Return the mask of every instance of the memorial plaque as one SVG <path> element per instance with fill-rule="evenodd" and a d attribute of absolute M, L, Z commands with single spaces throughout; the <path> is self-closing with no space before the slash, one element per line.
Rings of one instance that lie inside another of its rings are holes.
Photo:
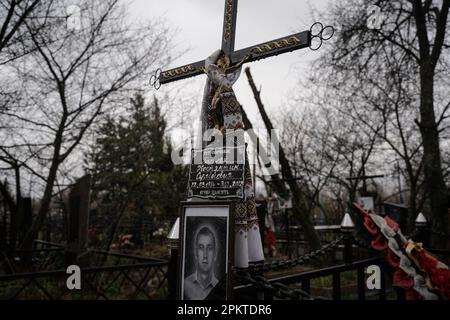
<path fill-rule="evenodd" d="M 188 198 L 219 199 L 231 199 L 235 198 L 242 199 L 244 195 L 245 150 L 245 145 L 238 147 L 212 148 L 206 148 L 202 150 L 193 149 L 191 159 L 188 190 Z"/>

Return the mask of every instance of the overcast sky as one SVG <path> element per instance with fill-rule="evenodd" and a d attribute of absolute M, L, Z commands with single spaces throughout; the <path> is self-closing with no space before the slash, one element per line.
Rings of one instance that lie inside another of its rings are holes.
<path fill-rule="evenodd" d="M 167 19 L 168 25 L 177 31 L 174 41 L 177 50 L 182 51 L 183 55 L 171 64 L 170 68 L 198 61 L 204 59 L 221 46 L 221 42 L 224 7 L 225 0 L 134 0 L 131 9 L 132 16 L 143 19 L 149 19 L 164 15 Z M 312 23 L 316 21 L 311 15 L 312 4 L 316 9 L 324 9 L 331 0 L 276 0 L 240 0 L 238 4 L 237 30 L 235 44 L 235 50 L 309 29 Z M 307 49 L 297 51 L 262 60 L 249 64 L 257 86 L 262 86 L 262 98 L 270 115 L 280 108 L 291 90 L 295 89 L 299 76 L 307 71 L 309 67 L 309 62 L 317 57 L 318 53 Z M 245 108 L 253 121 L 257 121 L 257 112 L 253 96 L 244 73 L 234 87 L 238 99 Z M 156 95 L 161 95 L 175 86 L 190 94 L 197 92 L 199 99 L 202 94 L 206 76 L 202 75 L 195 78 L 186 79 L 174 84 L 163 85 Z"/>

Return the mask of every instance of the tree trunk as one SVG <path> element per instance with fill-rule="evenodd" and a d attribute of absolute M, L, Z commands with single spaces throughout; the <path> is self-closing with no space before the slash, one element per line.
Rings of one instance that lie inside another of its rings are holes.
<path fill-rule="evenodd" d="M 56 180 L 57 173 L 60 163 L 60 154 L 62 142 L 62 137 L 67 116 L 65 112 L 62 117 L 58 132 L 55 137 L 54 150 L 50 169 L 47 178 L 46 185 L 40 208 L 35 219 L 32 224 L 25 236 L 22 244 L 20 249 L 28 250 L 32 249 L 34 239 L 42 225 L 45 219 L 47 213 L 50 207 L 52 196 L 54 184 Z"/>
<path fill-rule="evenodd" d="M 413 182 L 410 182 L 409 206 L 408 211 L 408 219 L 407 230 L 404 230 L 409 233 L 413 232 L 415 229 L 415 221 L 418 213 L 417 210 L 417 202 L 416 204 L 418 192 L 417 191 L 417 183 Z"/>
<path fill-rule="evenodd" d="M 319 238 L 315 230 L 312 222 L 308 213 L 305 197 L 298 185 L 297 182 L 292 173 L 291 167 L 282 147 L 280 145 L 279 150 L 279 158 L 281 166 L 282 175 L 288 184 L 293 196 L 293 210 L 295 215 L 297 216 L 305 234 L 305 238 L 309 241 L 312 249 L 317 249 L 321 247 Z M 266 112 L 260 97 L 260 93 L 256 88 L 249 68 L 246 68 L 245 71 L 259 109 L 269 135 L 274 128 Z"/>
<path fill-rule="evenodd" d="M 425 189 L 430 202 L 431 212 L 431 227 L 433 231 L 447 234 L 448 224 L 448 191 L 445 184 L 442 172 L 438 125 L 437 126 L 434 105 L 434 82 L 435 68 L 439 60 L 444 42 L 450 1 L 444 0 L 441 9 L 437 14 L 435 38 L 432 46 L 428 37 L 426 10 L 422 5 L 422 1 L 418 0 L 413 0 L 413 15 L 415 19 L 420 53 L 419 65 L 420 69 L 420 84 L 421 88 L 420 97 L 420 128 L 423 144 L 423 161 L 425 181 Z M 435 237 L 434 235 L 431 240 L 431 245 L 440 248 L 446 248 L 446 236 Z"/>
<path fill-rule="evenodd" d="M 48 176 L 45 190 L 41 205 L 36 218 L 33 222 L 25 237 L 22 245 L 22 249 L 31 251 L 35 237 L 42 225 L 45 219 L 47 213 L 50 207 L 52 195 L 53 186 L 56 179 L 57 170 L 60 163 L 57 160 L 53 162 Z"/>
<path fill-rule="evenodd" d="M 432 230 L 443 233 L 447 233 L 448 225 L 448 195 L 442 171 L 438 127 L 436 123 L 433 99 L 434 97 L 434 68 L 430 61 L 422 63 L 420 70 L 421 85 L 420 108 L 421 120 L 420 127 L 423 143 L 423 151 L 424 149 L 423 160 L 426 191 L 430 201 L 431 213 L 431 226 Z M 433 247 L 442 248 L 446 247 L 446 237 L 434 236 L 431 243 Z"/>

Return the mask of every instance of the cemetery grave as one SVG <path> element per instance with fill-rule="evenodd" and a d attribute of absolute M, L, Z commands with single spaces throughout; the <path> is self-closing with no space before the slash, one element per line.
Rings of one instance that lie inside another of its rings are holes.
<path fill-rule="evenodd" d="M 354 0 L 320 1 L 320 22 L 312 10 L 306 14 L 304 2 L 275 4 L 287 18 L 262 19 L 270 3 L 229 0 L 180 4 L 184 17 L 173 3 L 154 1 L 127 5 L 124 1 L 76 0 L 73 5 L 46 0 L 1 2 L 0 29 L 0 300 L 218 300 L 222 301 L 327 300 L 450 300 L 450 170 L 449 135 L 450 129 L 448 16 L 450 1 L 378 1 L 375 5 Z M 193 54 L 212 48 L 210 34 L 220 42 L 220 47 L 189 64 L 173 67 L 190 54 L 174 45 L 174 38 L 195 43 Z M 289 5 L 302 12 L 302 28 L 283 36 L 268 29 L 288 30 Z M 200 25 L 202 14 L 215 12 L 218 1 L 224 10 L 220 33 L 210 24 Z M 260 43 L 257 32 L 248 29 L 256 21 L 262 23 L 260 33 L 270 33 Z M 149 11 L 157 15 L 141 23 L 134 15 Z M 173 22 L 187 23 L 186 30 L 172 32 Z M 169 5 L 168 18 L 157 11 Z M 202 78 L 203 98 L 197 98 Z M 185 38 L 195 28 L 195 39 Z"/>

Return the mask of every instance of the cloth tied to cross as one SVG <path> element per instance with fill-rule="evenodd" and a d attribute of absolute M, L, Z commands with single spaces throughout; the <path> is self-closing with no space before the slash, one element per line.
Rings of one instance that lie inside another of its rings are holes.
<path fill-rule="evenodd" d="M 232 87 L 239 77 L 241 72 L 241 66 L 230 68 L 228 57 L 224 56 L 222 50 L 217 50 L 205 60 L 205 66 L 204 70 L 207 75 L 202 104 L 201 119 L 201 133 L 199 141 L 201 142 L 201 148 L 207 147 L 207 142 L 203 140 L 204 135 L 207 130 L 215 129 L 220 130 L 225 137 L 229 134 L 236 135 L 237 130 L 243 138 L 244 130 L 242 108 L 236 97 Z M 250 264 L 261 263 L 264 259 L 262 244 L 259 227 L 251 175 L 246 153 L 244 189 L 244 198 L 236 200 L 235 205 L 235 254 L 234 265 L 238 268 L 247 268 Z M 244 139 L 237 139 L 235 146 L 239 147 L 245 144 Z"/>

